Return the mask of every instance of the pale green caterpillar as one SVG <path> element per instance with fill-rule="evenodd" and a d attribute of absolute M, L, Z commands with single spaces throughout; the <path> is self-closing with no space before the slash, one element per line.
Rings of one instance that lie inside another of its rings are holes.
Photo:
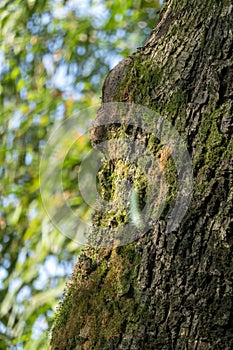
<path fill-rule="evenodd" d="M 133 224 L 136 228 L 141 229 L 143 226 L 143 221 L 141 212 L 140 208 L 139 199 L 139 194 L 137 190 L 134 189 L 136 188 L 132 188 L 130 196 L 130 209 L 129 211 L 130 223 Z"/>

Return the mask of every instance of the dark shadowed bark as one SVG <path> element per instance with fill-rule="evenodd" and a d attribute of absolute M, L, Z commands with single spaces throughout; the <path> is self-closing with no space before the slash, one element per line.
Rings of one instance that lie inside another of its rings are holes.
<path fill-rule="evenodd" d="M 151 226 L 148 232 L 129 244 L 113 248 L 85 248 L 79 259 L 59 310 L 52 334 L 51 349 L 94 349 L 98 350 L 117 349 L 153 350 L 186 349 L 221 349 L 228 350 L 233 349 L 233 269 L 232 200 L 232 101 L 233 95 L 232 82 L 233 78 L 232 63 L 233 38 L 232 31 L 233 5 L 231 0 L 170 0 L 164 7 L 160 21 L 143 47 L 112 70 L 106 79 L 103 89 L 102 102 L 133 102 L 158 112 L 173 124 L 185 143 L 192 159 L 194 187 L 192 199 L 187 212 L 179 226 L 171 232 L 166 231 L 167 218 L 177 194 L 176 171 L 170 154 L 165 152 L 163 146 L 142 129 L 130 130 L 119 125 L 98 125 L 91 130 L 92 142 L 97 147 L 103 141 L 123 134 L 130 139 L 140 139 L 146 148 L 152 150 L 167 181 L 169 189 L 164 210 L 158 221 Z M 95 243 L 105 231 L 111 232 L 130 220 L 127 209 L 123 210 L 121 187 L 117 187 L 118 180 L 132 173 L 137 181 L 142 202 L 146 195 L 145 174 L 123 159 L 104 163 L 99 175 L 102 195 L 106 200 L 110 199 L 108 208 L 99 208 L 93 218 Z M 103 105 L 96 120 L 103 118 Z M 151 169 L 147 163 L 147 173 Z M 141 229 L 134 227 L 135 232 Z"/>

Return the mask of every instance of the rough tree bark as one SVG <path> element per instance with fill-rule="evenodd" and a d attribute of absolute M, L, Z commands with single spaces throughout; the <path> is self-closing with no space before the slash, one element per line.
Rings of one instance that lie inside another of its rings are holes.
<path fill-rule="evenodd" d="M 232 0 L 171 0 L 165 4 L 160 21 L 145 44 L 136 53 L 119 64 L 107 77 L 103 89 L 103 102 L 126 101 L 137 103 L 159 112 L 173 124 L 187 145 L 193 163 L 194 187 L 192 200 L 185 217 L 175 232 L 166 232 L 166 215 L 162 215 L 156 224 L 142 237 L 127 245 L 114 248 L 85 248 L 79 259 L 59 310 L 52 332 L 51 349 L 94 349 L 98 350 L 117 349 L 154 349 L 158 350 L 181 349 L 221 349 L 228 350 L 233 349 L 233 243 L 231 214 L 232 210 L 232 100 L 233 95 L 232 82 L 232 61 L 233 40 L 232 29 L 233 7 Z M 116 190 L 116 181 L 129 171 L 130 166 L 122 159 L 104 164 L 99 176 L 104 197 L 112 198 L 113 206 L 121 196 L 120 189 Z M 101 237 L 102 227 L 108 227 L 109 232 L 128 216 L 99 210 L 94 216 L 95 234 Z M 95 145 L 119 132 L 119 128 L 102 127 L 92 129 L 92 140 Z M 147 147 L 154 146 L 155 158 L 161 151 L 161 146 L 138 130 L 134 131 L 122 130 L 130 138 L 141 138 Z M 169 155 L 165 161 L 167 179 L 175 178 Z M 171 190 L 167 203 L 166 213 L 174 198 Z"/>

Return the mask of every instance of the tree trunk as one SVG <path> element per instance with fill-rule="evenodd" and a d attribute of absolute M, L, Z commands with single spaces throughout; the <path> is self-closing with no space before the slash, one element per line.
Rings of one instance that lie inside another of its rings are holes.
<path fill-rule="evenodd" d="M 146 176 L 150 171 L 151 162 L 147 162 L 144 169 L 139 169 L 125 158 L 117 157 L 104 163 L 99 174 L 102 196 L 109 204 L 101 207 L 93 216 L 94 228 L 93 237 L 95 243 L 100 242 L 99 248 L 91 246 L 85 249 L 79 259 L 59 310 L 52 332 L 51 349 L 93 349 L 97 350 L 118 349 L 157 349 L 216 349 L 233 350 L 233 252 L 232 222 L 229 217 L 232 212 L 232 147 L 231 126 L 233 88 L 232 57 L 233 40 L 232 31 L 233 0 L 171 0 L 165 4 L 160 21 L 148 40 L 135 54 L 120 63 L 107 77 L 103 88 L 102 105 L 91 133 L 93 143 L 97 148 L 104 141 L 122 136 L 134 142 L 140 141 L 146 149 L 154 154 L 161 175 L 165 177 L 168 189 L 163 210 L 158 219 L 144 233 L 136 223 L 127 226 L 132 237 L 131 241 L 118 244 L 110 237 L 112 231 L 116 235 L 130 220 L 132 208 L 124 207 L 123 195 L 124 187 L 116 187 L 120 179 L 126 180 L 133 174 L 133 183 L 138 190 L 140 211 L 148 198 Z M 148 131 L 144 132 L 143 125 L 137 128 L 117 124 L 110 113 L 108 122 L 103 116 L 104 104 L 115 102 L 136 103 L 158 113 L 173 125 L 186 145 L 192 160 L 193 174 L 193 187 L 192 198 L 187 211 L 179 226 L 168 230 L 167 223 L 177 195 L 178 170 L 171 151 L 166 152 L 166 146 Z M 162 186 L 157 176 L 154 186 Z M 109 232 L 104 245 L 102 236 L 106 237 Z M 107 247 L 109 241 L 114 247 Z"/>

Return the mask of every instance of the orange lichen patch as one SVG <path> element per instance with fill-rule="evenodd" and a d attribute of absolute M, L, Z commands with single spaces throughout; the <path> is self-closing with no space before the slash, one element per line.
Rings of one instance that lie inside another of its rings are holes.
<path fill-rule="evenodd" d="M 170 147 L 166 146 L 163 146 L 156 154 L 157 161 L 160 169 L 163 173 L 165 170 L 165 169 L 167 162 L 168 159 L 171 155 L 171 151 Z"/>

